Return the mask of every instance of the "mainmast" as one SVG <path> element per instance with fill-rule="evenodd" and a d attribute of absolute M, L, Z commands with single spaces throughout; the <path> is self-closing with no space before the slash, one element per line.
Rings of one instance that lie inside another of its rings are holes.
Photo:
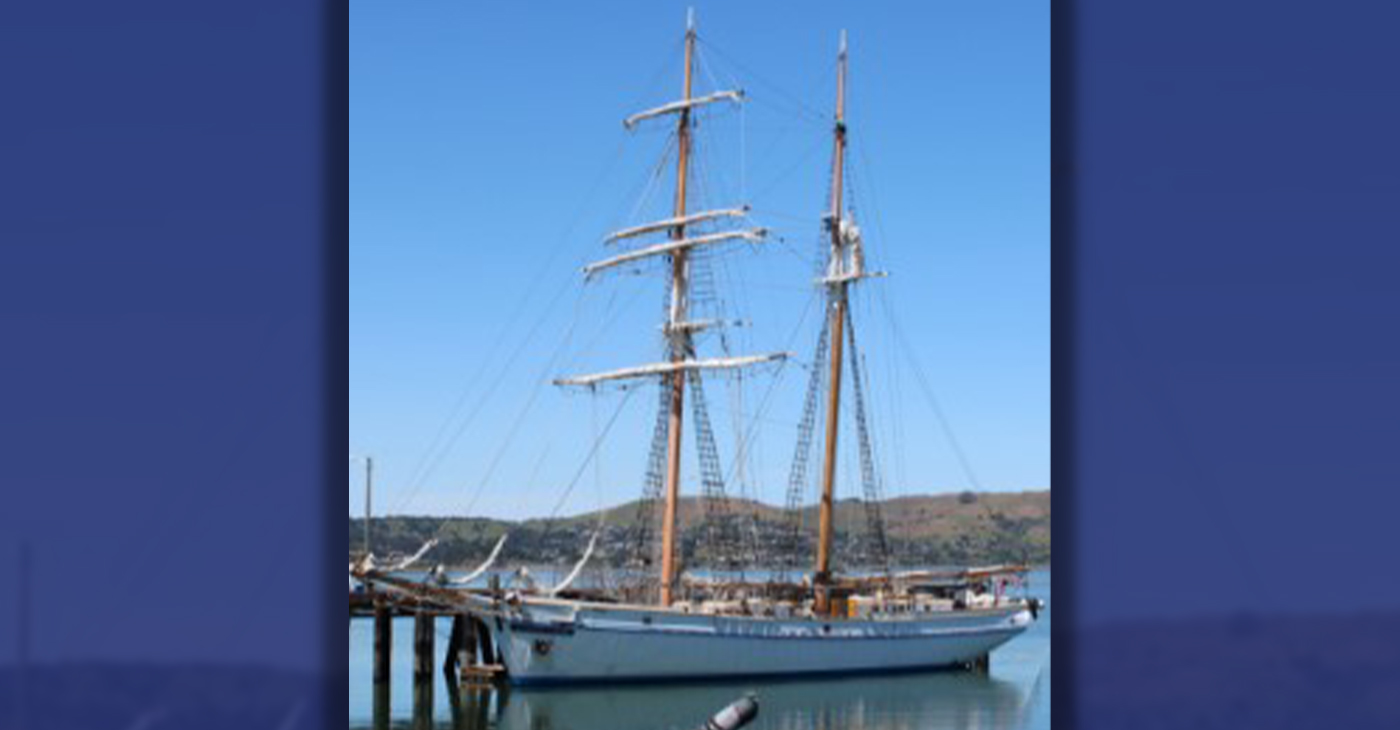
<path fill-rule="evenodd" d="M 827 280 L 830 339 L 830 366 L 825 448 L 820 515 L 818 553 L 813 583 L 817 588 L 817 610 L 824 614 L 828 608 L 828 595 L 825 587 L 830 584 L 834 538 L 835 495 L 838 461 L 845 336 L 848 314 L 848 296 L 850 283 L 861 276 L 858 238 L 847 235 L 852 228 L 846 218 L 844 199 L 845 166 L 848 141 L 846 119 L 847 73 L 848 59 L 846 34 L 843 30 L 838 61 L 837 95 L 834 134 L 834 158 L 830 208 L 826 221 L 831 243 Z"/>
<path fill-rule="evenodd" d="M 742 103 L 742 91 L 720 91 L 697 97 L 694 93 L 697 38 L 693 10 L 688 18 L 685 42 L 685 65 L 681 100 L 630 116 L 624 123 L 629 130 L 646 120 L 676 114 L 678 153 L 674 204 L 670 219 L 640 225 L 612 234 L 604 242 L 609 245 L 629 243 L 652 234 L 666 234 L 665 242 L 641 243 L 606 260 L 584 267 L 587 278 L 631 264 L 663 258 L 668 264 L 670 303 L 663 329 L 666 338 L 667 362 L 620 369 L 605 373 L 560 379 L 558 385 L 592 388 L 614 381 L 659 378 L 665 394 L 666 452 L 659 603 L 663 606 L 673 605 L 680 572 L 679 525 L 683 453 L 684 419 L 687 386 L 698 385 L 701 372 L 729 370 L 786 360 L 787 353 L 705 360 L 697 356 L 694 334 L 718 323 L 691 320 L 691 251 L 735 241 L 762 243 L 768 234 L 764 229 L 714 230 L 728 220 L 746 218 L 748 207 L 692 212 L 690 208 L 690 170 L 693 153 L 694 109 L 721 102 Z"/>

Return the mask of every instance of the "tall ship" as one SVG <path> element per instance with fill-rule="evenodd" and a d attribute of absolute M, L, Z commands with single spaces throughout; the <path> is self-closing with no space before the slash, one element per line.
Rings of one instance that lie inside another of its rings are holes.
<path fill-rule="evenodd" d="M 706 355 L 704 333 L 727 324 L 696 313 L 695 294 L 707 253 L 726 246 L 763 243 L 770 233 L 750 224 L 750 208 L 740 202 L 711 208 L 693 205 L 694 157 L 699 109 L 746 102 L 743 91 L 718 89 L 697 93 L 696 30 L 692 14 L 685 35 L 681 97 L 626 119 L 625 126 L 673 125 L 673 202 L 667 218 L 633 226 L 605 238 L 612 255 L 584 269 L 589 280 L 645 263 L 663 275 L 667 303 L 660 362 L 558 379 L 559 387 L 593 390 L 621 383 L 633 389 L 655 386 L 658 405 L 642 502 L 628 539 L 634 550 L 613 585 L 574 588 L 597 548 L 596 537 L 573 572 L 553 587 L 540 587 L 533 580 L 479 584 L 490 573 L 503 547 L 464 580 L 410 580 L 365 561 L 351 573 L 368 585 L 474 618 L 486 632 L 510 683 L 525 686 L 861 675 L 987 668 L 992 652 L 1028 630 L 1040 618 L 1041 602 L 1011 590 L 1029 570 L 1021 565 L 902 573 L 893 567 L 880 504 L 880 480 L 867 409 L 867 381 L 858 348 L 851 303 L 855 288 L 884 274 L 868 270 L 863 238 L 847 200 L 847 40 L 843 32 L 838 56 L 829 205 L 820 222 L 826 259 L 818 278 L 824 313 L 802 411 L 782 535 L 761 537 L 726 493 L 726 477 L 706 400 L 706 379 L 787 361 L 788 353 Z M 842 433 L 853 434 L 865 500 L 865 559 L 875 567 L 848 575 L 837 571 L 837 502 Z M 687 503 L 703 504 L 699 530 L 706 538 L 708 568 L 695 570 L 685 564 L 700 548 L 684 545 L 681 512 Z M 686 440 L 693 435 L 703 494 L 689 501 L 683 493 Z M 753 565 L 759 540 L 779 543 L 788 559 Z M 815 526 L 806 525 L 805 495 L 813 482 L 820 489 Z"/>

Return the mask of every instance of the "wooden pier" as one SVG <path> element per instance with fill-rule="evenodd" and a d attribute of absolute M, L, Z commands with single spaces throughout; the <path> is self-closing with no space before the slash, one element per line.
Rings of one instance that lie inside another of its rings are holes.
<path fill-rule="evenodd" d="M 441 618 L 457 615 L 450 611 L 404 597 L 396 597 L 374 592 L 352 592 L 348 594 L 349 610 L 349 617 L 353 619 L 360 618 L 365 619 L 374 617 L 379 603 L 386 603 L 394 618 L 409 618 L 425 613 L 432 613 Z M 471 592 L 479 595 L 487 595 L 483 592 Z"/>
<path fill-rule="evenodd" d="M 507 676 L 503 661 L 487 627 L 479 617 L 454 613 L 377 593 L 350 593 L 349 598 L 349 620 L 373 620 L 374 655 L 373 660 L 373 691 L 376 723 L 386 727 L 390 716 L 394 653 L 394 633 L 396 621 L 412 619 L 414 635 L 412 663 L 414 714 L 416 720 L 432 719 L 437 678 L 436 647 L 439 622 L 451 621 L 451 630 L 445 659 L 441 669 L 452 704 L 456 707 L 463 690 L 476 691 L 505 688 Z"/>

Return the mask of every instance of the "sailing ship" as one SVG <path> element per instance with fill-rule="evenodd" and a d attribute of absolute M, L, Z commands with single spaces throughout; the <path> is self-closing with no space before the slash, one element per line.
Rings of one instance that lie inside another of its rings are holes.
<path fill-rule="evenodd" d="M 659 407 L 632 573 L 642 578 L 610 591 L 572 589 L 597 547 L 596 537 L 576 569 L 556 587 L 540 588 L 532 581 L 504 588 L 497 578 L 488 590 L 458 590 L 443 580 L 418 583 L 367 565 L 353 572 L 371 584 L 476 617 L 489 632 L 511 684 L 526 686 L 853 675 L 986 667 L 990 653 L 1032 627 L 1042 607 L 1037 599 L 1011 596 L 1006 589 L 1029 571 L 1019 565 L 940 572 L 896 573 L 890 569 L 864 400 L 864 384 L 850 309 L 852 288 L 883 274 L 867 270 L 863 237 L 848 206 L 845 186 L 849 131 L 846 118 L 848 50 L 844 31 L 839 52 L 830 208 L 821 221 L 827 261 L 818 284 L 824 292 L 825 316 L 806 400 L 789 499 L 788 547 L 802 546 L 802 499 L 820 414 L 825 413 L 819 518 L 814 562 L 802 578 L 780 569 L 763 580 L 745 580 L 722 570 L 701 576 L 685 569 L 681 539 L 683 440 L 690 405 L 705 490 L 705 528 L 720 544 L 737 532 L 734 513 L 723 494 L 723 476 L 703 394 L 706 375 L 781 363 L 791 357 L 784 353 L 706 358 L 699 355 L 698 335 L 723 323 L 696 317 L 691 298 L 698 254 L 726 244 L 764 242 L 769 232 L 747 224 L 748 206 L 695 210 L 690 195 L 697 110 L 712 105 L 745 103 L 745 93 L 733 89 L 696 94 L 696 32 L 693 14 L 686 25 L 682 98 L 627 118 L 626 127 L 673 121 L 676 156 L 674 206 L 669 218 L 619 231 L 606 238 L 617 254 L 584 269 L 589 278 L 643 262 L 659 263 L 668 276 L 663 362 L 558 380 L 555 385 L 592 390 L 609 384 L 653 382 L 659 386 Z M 874 551 L 885 569 L 865 575 L 838 575 L 834 569 L 839 442 L 846 382 L 851 384 Z M 498 543 L 490 558 L 466 580 L 486 577 L 504 546 Z M 717 563 L 733 568 L 738 553 L 730 550 Z"/>

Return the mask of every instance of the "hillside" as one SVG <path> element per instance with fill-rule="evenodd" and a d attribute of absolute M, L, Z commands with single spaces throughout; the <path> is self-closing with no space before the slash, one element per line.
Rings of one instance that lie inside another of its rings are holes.
<path fill-rule="evenodd" d="M 898 564 L 912 566 L 986 564 L 1012 562 L 1047 564 L 1051 561 L 1051 492 L 1046 491 L 1015 494 L 949 495 L 907 497 L 882 503 L 891 549 Z M 616 565 L 626 558 L 639 517 L 637 502 L 608 510 L 554 521 L 534 520 L 519 523 L 482 519 L 454 519 L 430 517 L 399 517 L 376 519 L 373 525 L 377 554 L 408 554 L 436 535 L 443 542 L 431 559 L 450 566 L 474 565 L 482 559 L 506 531 L 512 535 L 507 561 L 559 565 L 576 560 L 593 529 L 601 522 L 606 525 L 600 556 Z M 838 554 L 845 556 L 850 569 L 870 564 L 872 555 L 864 539 L 866 518 L 865 504 L 852 500 L 837 505 Z M 739 504 L 735 510 L 755 515 L 764 554 L 775 554 L 784 534 L 784 511 L 767 505 Z M 682 541 L 689 556 L 699 549 L 704 513 L 700 499 L 688 499 L 681 506 Z M 363 520 L 349 519 L 349 551 L 352 556 L 361 550 Z M 815 508 L 803 514 L 806 525 L 816 524 Z"/>

